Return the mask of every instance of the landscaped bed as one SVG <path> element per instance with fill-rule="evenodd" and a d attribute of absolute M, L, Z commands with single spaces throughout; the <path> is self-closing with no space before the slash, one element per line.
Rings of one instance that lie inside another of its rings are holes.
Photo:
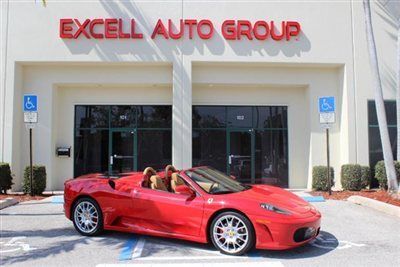
<path fill-rule="evenodd" d="M 41 195 L 33 196 L 33 197 L 28 194 L 0 194 L 0 200 L 3 200 L 7 198 L 13 198 L 17 200 L 19 201 L 17 202 L 21 202 L 33 200 L 40 200 L 48 197 L 51 195 Z"/>
<path fill-rule="evenodd" d="M 310 192 L 311 195 L 316 196 L 322 196 L 326 199 L 341 200 L 345 200 L 349 197 L 355 195 L 369 198 L 373 199 L 390 204 L 395 205 L 400 207 L 400 199 L 397 199 L 392 196 L 387 192 L 383 190 L 362 190 L 360 191 L 332 191 L 332 196 L 331 194 L 330 196 L 328 192 L 320 191 L 314 191 Z"/>

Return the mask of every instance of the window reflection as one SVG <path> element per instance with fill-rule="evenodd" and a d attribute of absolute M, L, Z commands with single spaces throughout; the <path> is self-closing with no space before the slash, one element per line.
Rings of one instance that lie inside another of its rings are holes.
<path fill-rule="evenodd" d="M 127 127 L 135 127 L 136 121 L 136 107 L 132 106 L 112 106 L 111 109 L 111 126 L 114 127 L 122 127 L 120 128 Z"/>
<path fill-rule="evenodd" d="M 150 166 L 157 170 L 163 169 L 166 165 L 171 164 L 172 158 L 171 150 L 172 144 L 172 135 L 170 130 L 138 130 L 138 170 L 143 171 L 146 167 Z"/>
<path fill-rule="evenodd" d="M 89 173 L 106 172 L 108 169 L 108 150 L 109 130 L 98 130 L 92 129 L 90 130 L 75 130 L 74 154 L 75 160 L 74 177 Z"/>
<path fill-rule="evenodd" d="M 229 127 L 248 127 L 248 128 L 252 127 L 252 107 L 228 107 L 227 110 L 227 118 Z"/>
<path fill-rule="evenodd" d="M 287 132 L 282 130 L 264 131 L 257 130 L 255 134 L 256 143 L 255 146 L 255 171 L 256 183 L 270 184 L 282 187 L 288 187 L 288 157 L 287 153 L 288 149 L 287 144 Z"/>
<path fill-rule="evenodd" d="M 221 171 L 226 172 L 226 132 L 223 130 L 193 130 L 193 161 L 192 159 L 193 166 L 211 166 Z"/>
<path fill-rule="evenodd" d="M 170 106 L 138 106 L 137 110 L 138 112 L 138 127 L 141 128 L 158 128 L 171 127 L 172 121 L 172 107 Z"/>
<path fill-rule="evenodd" d="M 192 158 L 193 166 L 209 165 L 223 172 L 229 172 L 245 182 L 271 184 L 283 187 L 288 187 L 288 146 L 287 123 L 287 106 L 193 106 L 193 131 Z M 232 155 L 227 155 L 229 150 Z M 238 138 L 242 135 L 246 138 Z"/>
<path fill-rule="evenodd" d="M 193 108 L 192 121 L 192 127 L 195 128 L 218 128 L 225 127 L 226 125 L 226 108 L 222 106 L 194 106 Z"/>
<path fill-rule="evenodd" d="M 369 145 L 369 161 L 371 170 L 373 170 L 377 162 L 383 160 L 383 155 L 380 136 L 377 117 L 375 103 L 375 101 L 368 101 L 368 121 L 369 127 L 368 131 Z M 385 101 L 385 107 L 388 126 L 390 142 L 391 144 L 393 156 L 396 157 L 397 153 L 397 138 L 396 105 L 395 101 Z M 373 177 L 371 177 L 371 187 L 378 187 L 379 185 L 377 180 Z M 373 173 L 373 171 L 370 172 Z"/>
<path fill-rule="evenodd" d="M 97 106 L 76 106 L 75 113 L 75 124 L 77 128 L 100 128 L 109 127 L 108 122 L 109 124 L 109 106 L 105 106 L 99 105 Z"/>

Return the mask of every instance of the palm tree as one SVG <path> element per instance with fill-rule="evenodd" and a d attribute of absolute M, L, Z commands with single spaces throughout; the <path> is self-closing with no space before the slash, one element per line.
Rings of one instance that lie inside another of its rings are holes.
<path fill-rule="evenodd" d="M 365 15 L 366 33 L 369 51 L 370 63 L 371 63 L 374 94 L 378 122 L 382 146 L 383 154 L 388 182 L 388 190 L 393 193 L 398 193 L 398 187 L 396 173 L 394 166 L 393 157 L 389 136 L 384 103 L 382 88 L 377 56 L 375 43 L 372 25 L 370 4 L 370 0 L 363 0 L 364 11 Z"/>

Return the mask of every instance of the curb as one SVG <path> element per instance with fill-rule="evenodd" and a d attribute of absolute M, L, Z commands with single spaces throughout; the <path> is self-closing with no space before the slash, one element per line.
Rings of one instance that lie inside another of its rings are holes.
<path fill-rule="evenodd" d="M 10 197 L 3 200 L 0 200 L 0 210 L 13 205 L 18 204 L 18 201 L 15 199 Z"/>
<path fill-rule="evenodd" d="M 400 207 L 372 199 L 360 196 L 352 196 L 347 199 L 347 200 L 355 204 L 356 204 L 368 207 L 387 214 L 395 216 L 400 218 Z"/>

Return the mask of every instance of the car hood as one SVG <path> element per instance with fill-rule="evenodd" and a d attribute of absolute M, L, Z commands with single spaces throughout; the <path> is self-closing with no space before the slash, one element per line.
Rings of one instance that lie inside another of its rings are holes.
<path fill-rule="evenodd" d="M 300 215 L 309 213 L 313 209 L 311 205 L 307 202 L 301 198 L 294 194 L 286 190 L 276 187 L 264 185 L 252 185 L 252 188 L 238 193 L 233 195 L 237 197 L 243 197 L 244 199 L 254 201 L 260 203 L 265 203 L 273 205 L 277 207 L 291 212 Z"/>

